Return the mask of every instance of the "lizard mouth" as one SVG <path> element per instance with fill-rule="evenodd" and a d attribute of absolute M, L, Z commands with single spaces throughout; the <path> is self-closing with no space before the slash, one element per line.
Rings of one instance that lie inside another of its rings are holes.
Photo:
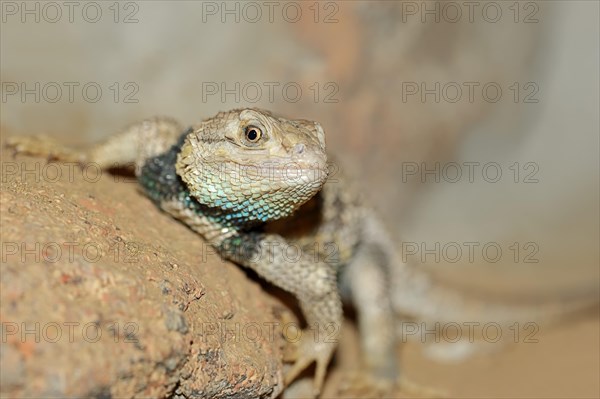
<path fill-rule="evenodd" d="M 271 159 L 267 161 L 253 162 L 252 160 L 212 159 L 204 159 L 199 168 L 200 174 L 212 178 L 219 176 L 220 179 L 229 180 L 233 183 L 239 182 L 260 184 L 265 188 L 271 183 L 278 186 L 282 184 L 292 185 L 303 184 L 310 182 L 323 182 L 327 179 L 328 173 L 328 169 L 325 162 L 288 159 Z"/>
<path fill-rule="evenodd" d="M 282 164 L 250 164 L 228 163 L 218 163 L 216 164 L 204 164 L 200 179 L 206 181 L 226 181 L 233 187 L 243 187 L 265 192 L 284 190 L 299 186 L 313 187 L 322 184 L 327 178 L 329 170 L 318 167 L 307 167 L 294 163 Z"/>

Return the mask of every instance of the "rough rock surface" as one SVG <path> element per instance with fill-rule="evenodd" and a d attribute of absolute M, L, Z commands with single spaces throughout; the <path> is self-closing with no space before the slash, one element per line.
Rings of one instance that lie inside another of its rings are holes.
<path fill-rule="evenodd" d="M 49 164 L 44 160 L 13 155 L 2 150 L 1 217 L 2 260 L 0 272 L 2 340 L 0 360 L 2 397 L 188 397 L 211 398 L 275 397 L 282 389 L 282 351 L 284 342 L 275 325 L 278 304 L 236 266 L 223 261 L 193 232 L 160 212 L 137 188 L 137 184 L 121 176 L 102 173 L 92 167 L 82 171 L 73 165 Z"/>

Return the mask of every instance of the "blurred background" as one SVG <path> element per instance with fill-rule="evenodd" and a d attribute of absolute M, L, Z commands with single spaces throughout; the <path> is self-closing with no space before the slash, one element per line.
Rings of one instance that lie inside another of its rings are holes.
<path fill-rule="evenodd" d="M 319 120 L 326 128 L 329 149 L 354 179 L 398 239 L 408 241 L 409 259 L 443 270 L 470 267 L 469 276 L 490 272 L 501 279 L 516 272 L 532 273 L 534 283 L 578 284 L 598 280 L 598 5 L 594 2 L 477 2 L 469 5 L 453 2 L 363 2 L 281 3 L 161 2 L 141 2 L 56 4 L 3 2 L 2 47 L 2 126 L 23 134 L 44 133 L 63 136 L 74 144 L 96 142 L 135 120 L 158 114 L 172 116 L 186 125 L 233 107 L 259 106 L 290 116 Z M 477 242 L 472 258 L 468 256 L 470 242 Z M 427 248 L 441 255 L 427 256 Z"/>
<path fill-rule="evenodd" d="M 258 106 L 292 117 L 318 120 L 325 127 L 329 149 L 383 219 L 408 260 L 423 265 L 451 283 L 500 294 L 559 295 L 597 290 L 599 278 L 599 4 L 591 1 L 443 2 L 261 2 L 139 1 L 75 3 L 73 7 L 60 3 L 3 1 L 1 34 L 2 128 L 14 134 L 52 134 L 75 145 L 101 140 L 130 122 L 154 115 L 169 115 L 188 125 L 227 108 Z"/>

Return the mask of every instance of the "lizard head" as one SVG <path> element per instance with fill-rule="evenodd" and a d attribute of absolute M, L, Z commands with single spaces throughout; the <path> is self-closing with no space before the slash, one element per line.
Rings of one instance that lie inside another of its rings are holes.
<path fill-rule="evenodd" d="M 267 111 L 256 109 L 240 109 L 221 113 L 194 126 L 192 131 L 187 135 L 178 157 L 175 170 L 185 183 L 192 196 L 202 204 L 219 209 L 232 218 L 253 222 L 273 220 L 287 216 L 311 198 L 321 189 L 327 178 L 327 159 L 325 149 L 324 131 L 318 123 L 305 120 L 291 120 L 276 116 Z"/>

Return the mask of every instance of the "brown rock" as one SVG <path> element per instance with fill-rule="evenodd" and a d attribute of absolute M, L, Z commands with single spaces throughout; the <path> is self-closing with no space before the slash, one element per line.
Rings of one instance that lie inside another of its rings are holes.
<path fill-rule="evenodd" d="M 162 397 L 167 396 L 207 398 L 236 397 L 274 397 L 282 390 L 281 338 L 271 324 L 277 321 L 272 311 L 274 301 L 238 267 L 222 260 L 196 234 L 161 212 L 126 178 L 99 172 L 93 167 L 81 170 L 74 165 L 48 163 L 41 159 L 18 156 L 2 151 L 1 215 L 2 255 L 0 286 L 2 336 L 0 361 L 2 397 Z"/>

